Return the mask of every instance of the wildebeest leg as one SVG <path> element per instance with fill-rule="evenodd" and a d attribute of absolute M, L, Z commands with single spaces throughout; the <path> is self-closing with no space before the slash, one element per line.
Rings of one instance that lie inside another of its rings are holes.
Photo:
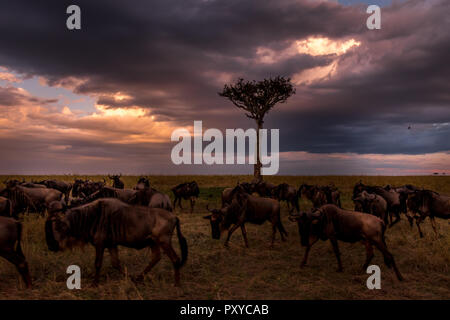
<path fill-rule="evenodd" d="M 400 215 L 399 211 L 397 210 L 392 213 L 395 215 L 395 219 L 392 223 L 392 216 L 391 218 L 391 222 L 389 226 L 390 228 L 394 226 L 395 224 L 399 222 L 401 218 Z"/>
<path fill-rule="evenodd" d="M 392 220 L 393 213 L 390 209 L 388 213 L 389 219 L 389 225 L 393 225 L 392 224 L 393 218 Z"/>
<path fill-rule="evenodd" d="M 124 272 L 121 266 L 118 253 L 118 249 L 116 245 L 115 247 L 108 248 L 111 258 L 111 263 L 113 267 L 123 274 Z"/>
<path fill-rule="evenodd" d="M 227 238 L 224 245 L 226 247 L 228 247 L 228 245 L 230 238 L 232 234 L 239 226 L 240 225 L 236 224 L 234 225 L 229 229 L 228 233 Z"/>
<path fill-rule="evenodd" d="M 384 238 L 382 243 L 376 242 L 375 243 L 375 244 L 379 250 L 380 250 L 383 255 L 385 264 L 386 264 L 388 268 L 394 267 L 393 268 L 395 273 L 399 281 L 403 281 L 403 278 L 396 266 L 395 261 L 392 255 L 388 250 L 384 240 Z"/>
<path fill-rule="evenodd" d="M 178 203 L 181 210 L 183 210 L 182 203 L 181 205 L 182 199 L 180 196 L 178 199 Z"/>
<path fill-rule="evenodd" d="M 308 247 L 307 245 L 305 252 L 303 260 L 301 264 L 301 267 L 304 267 L 306 265 L 308 257 L 309 252 L 311 248 L 311 245 L 309 245 Z"/>
<path fill-rule="evenodd" d="M 366 249 L 366 260 L 362 268 L 362 272 L 365 272 L 370 263 L 374 256 L 373 248 L 371 243 L 367 240 L 363 242 L 365 243 L 364 244 Z"/>
<path fill-rule="evenodd" d="M 288 235 L 282 224 L 280 217 L 277 222 L 277 227 L 281 236 L 282 241 L 285 242 L 286 240 L 286 236 Z"/>
<path fill-rule="evenodd" d="M 175 285 L 176 286 L 180 286 L 180 259 L 171 245 L 170 242 L 164 242 L 160 244 L 162 245 L 161 246 L 168 257 L 169 257 L 173 264 L 174 269 Z"/>
<path fill-rule="evenodd" d="M 195 203 L 195 200 L 192 196 L 190 199 L 191 209 L 190 213 L 192 214 L 193 212 L 194 207 Z"/>
<path fill-rule="evenodd" d="M 21 252 L 7 251 L 0 251 L 0 255 L 10 262 L 15 265 L 25 284 L 27 288 L 31 288 L 31 278 L 29 274 L 28 265 L 25 259 L 25 258 Z"/>
<path fill-rule="evenodd" d="M 430 221 L 433 229 L 436 235 L 438 235 L 438 233 L 436 223 L 434 216 L 430 216 Z"/>
<path fill-rule="evenodd" d="M 409 212 L 407 211 L 405 214 L 407 218 L 411 228 L 413 227 L 414 216 L 411 216 Z"/>
<path fill-rule="evenodd" d="M 339 249 L 337 240 L 332 238 L 330 238 L 330 241 L 332 245 L 333 249 L 334 252 L 337 260 L 338 266 L 338 272 L 342 272 L 343 270 L 342 264 L 341 262 Z"/>
<path fill-rule="evenodd" d="M 271 243 L 270 247 L 273 248 L 275 239 L 275 237 L 277 229 L 276 224 L 272 223 L 272 236 Z"/>
<path fill-rule="evenodd" d="M 249 247 L 248 242 L 246 230 L 244 223 L 243 225 L 242 223 L 241 228 L 242 234 L 244 239 L 245 245 L 248 248 Z"/>
<path fill-rule="evenodd" d="M 141 274 L 136 277 L 136 281 L 142 281 L 146 273 L 147 274 L 161 259 L 161 255 L 160 246 L 156 244 L 153 244 L 149 247 L 151 247 L 152 253 L 151 260 L 149 264 L 144 270 Z"/>
<path fill-rule="evenodd" d="M 94 286 L 97 286 L 99 282 L 100 274 L 100 270 L 102 265 L 104 252 L 104 247 L 102 246 L 97 245 L 96 247 L 96 251 L 95 268 L 96 269 L 94 281 Z"/>
<path fill-rule="evenodd" d="M 303 260 L 301 264 L 301 267 L 304 267 L 306 265 L 309 253 L 309 252 L 311 248 L 318 240 L 318 238 L 316 239 L 306 247 L 306 248 Z"/>
<path fill-rule="evenodd" d="M 416 219 L 416 223 L 419 233 L 420 237 L 423 238 L 423 234 L 420 227 L 420 223 L 423 221 L 424 217 L 425 216 L 421 215 Z"/>

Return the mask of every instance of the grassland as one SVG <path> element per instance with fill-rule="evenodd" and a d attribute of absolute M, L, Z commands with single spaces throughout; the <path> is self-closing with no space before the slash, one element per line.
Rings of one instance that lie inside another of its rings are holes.
<path fill-rule="evenodd" d="M 196 180 L 201 188 L 201 194 L 194 213 L 189 215 L 188 203 L 184 202 L 185 210 L 176 212 L 180 219 L 182 230 L 189 243 L 189 256 L 187 264 L 182 270 L 182 288 L 173 287 L 172 265 L 165 256 L 145 279 L 144 283 L 137 285 L 111 267 L 108 253 L 105 258 L 100 287 L 91 287 L 94 270 L 94 251 L 91 246 L 57 254 L 47 251 L 44 233 L 44 219 L 32 214 L 24 217 L 23 248 L 29 264 L 34 284 L 32 290 L 25 290 L 13 266 L 0 258 L 0 299 L 450 299 L 450 222 L 438 219 L 439 236 L 434 235 L 428 219 L 423 224 L 424 238 L 420 240 L 416 227 L 410 228 L 405 218 L 393 228 L 387 230 L 386 241 L 404 277 L 404 282 L 398 282 L 392 271 L 386 268 L 380 253 L 376 251 L 372 263 L 380 266 L 382 271 L 382 290 L 368 290 L 365 284 L 368 275 L 359 272 L 365 257 L 365 251 L 362 245 L 340 243 L 344 272 L 336 273 L 336 262 L 329 242 L 319 242 L 311 250 L 308 267 L 300 269 L 299 264 L 304 251 L 300 246 L 296 225 L 288 220 L 286 205 L 282 204 L 282 220 L 290 236 L 286 243 L 281 242 L 278 236 L 274 249 L 269 248 L 271 228 L 268 223 L 262 226 L 247 225 L 250 249 L 244 247 L 241 232 L 234 233 L 228 249 L 223 247 L 223 241 L 211 240 L 209 222 L 203 219 L 206 204 L 220 206 L 220 194 L 224 187 L 235 185 L 237 181 L 251 181 L 250 176 L 150 176 L 151 184 L 158 189 L 168 193 L 172 186 L 185 181 Z M 286 182 L 297 186 L 302 183 L 325 184 L 332 182 L 342 191 L 342 203 L 345 208 L 352 208 L 351 194 L 353 185 L 361 179 L 368 184 L 383 185 L 387 184 L 398 185 L 409 183 L 437 191 L 444 194 L 450 194 L 450 177 L 423 176 L 411 177 L 390 177 L 324 176 L 316 177 L 286 176 L 275 176 L 266 179 L 275 183 Z M 120 247 L 120 258 L 130 275 L 140 272 L 148 263 L 150 256 L 149 250 L 138 251 Z M 82 290 L 67 290 L 65 269 L 72 264 L 80 265 L 82 272 Z M 122 178 L 128 188 L 134 186 L 138 177 L 128 176 Z M 52 176 L 67 181 L 73 181 L 76 176 Z M 311 206 L 302 199 L 300 207 L 304 210 Z M 101 180 L 102 176 L 80 176 L 94 180 Z M 20 176 L 1 176 L 0 181 L 10 178 L 23 178 Z M 41 179 L 49 176 L 31 176 L 24 179 Z M 178 250 L 177 240 L 173 238 L 174 247 Z"/>

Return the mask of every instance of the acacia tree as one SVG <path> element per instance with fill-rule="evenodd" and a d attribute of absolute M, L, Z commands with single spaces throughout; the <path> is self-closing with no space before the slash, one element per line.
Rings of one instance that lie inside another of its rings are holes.
<path fill-rule="evenodd" d="M 274 78 L 265 79 L 261 81 L 247 81 L 241 78 L 237 80 L 234 84 L 225 84 L 222 92 L 217 93 L 221 96 L 228 98 L 235 106 L 245 111 L 245 115 L 250 118 L 255 120 L 257 125 L 257 143 L 256 149 L 257 157 L 257 162 L 254 167 L 254 177 L 259 180 L 261 177 L 261 169 L 262 165 L 260 161 L 259 148 L 260 135 L 259 130 L 263 128 L 264 118 L 267 113 L 278 103 L 284 103 L 291 95 L 295 94 L 295 90 L 289 78 L 279 76 Z"/>

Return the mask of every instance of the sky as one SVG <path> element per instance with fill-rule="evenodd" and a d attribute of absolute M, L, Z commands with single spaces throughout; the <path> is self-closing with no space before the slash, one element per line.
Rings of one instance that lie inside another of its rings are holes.
<path fill-rule="evenodd" d="M 169 154 L 176 143 L 170 141 L 171 133 L 180 127 L 191 130 L 195 120 L 202 120 L 204 129 L 250 128 L 256 125 L 229 102 L 217 94 L 223 87 L 239 78 L 259 80 L 280 75 L 291 78 L 297 92 L 286 103 L 277 105 L 265 118 L 264 127 L 280 129 L 280 174 L 297 175 L 347 174 L 352 175 L 417 175 L 450 172 L 450 32 L 450 0 L 361 1 L 351 0 L 137 0 L 126 2 L 115 0 L 39 2 L 18 0 L 0 5 L 0 174 L 198 174 L 252 174 L 250 165 L 173 165 Z M 381 30 L 369 30 L 366 26 L 368 4 L 381 5 Z M 81 8 L 81 30 L 68 30 L 66 8 L 75 3 Z"/>

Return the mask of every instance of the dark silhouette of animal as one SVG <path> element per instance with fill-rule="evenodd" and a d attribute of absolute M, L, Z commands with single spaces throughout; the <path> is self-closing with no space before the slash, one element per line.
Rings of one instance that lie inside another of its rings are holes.
<path fill-rule="evenodd" d="M 400 194 L 393 190 L 389 190 L 389 191 L 382 187 L 378 186 L 372 186 L 364 185 L 361 181 L 355 185 L 353 191 L 353 195 L 352 200 L 359 194 L 363 191 L 367 191 L 369 193 L 373 194 L 377 194 L 384 198 L 388 205 L 388 210 L 390 222 L 389 227 L 391 227 L 397 223 L 401 220 L 400 213 L 401 211 Z M 395 216 L 395 220 L 393 222 L 393 216 Z"/>
<path fill-rule="evenodd" d="M 228 230 L 227 238 L 224 245 L 227 247 L 232 234 L 237 228 L 241 228 L 242 233 L 244 240 L 245 246 L 248 247 L 248 242 L 246 234 L 245 223 L 251 223 L 260 225 L 269 220 L 272 225 L 272 240 L 271 245 L 273 246 L 277 228 L 280 233 L 282 240 L 285 241 L 286 232 L 282 224 L 280 216 L 280 206 L 279 202 L 271 198 L 257 197 L 248 194 L 242 187 L 238 185 L 232 191 L 232 201 L 230 205 L 226 204 L 223 208 L 219 209 L 207 210 L 212 213 L 204 217 L 210 221 L 212 233 L 212 238 L 219 240 L 222 232 Z"/>
<path fill-rule="evenodd" d="M 0 196 L 4 197 L 10 201 L 11 216 L 17 219 L 19 215 L 28 211 L 34 212 L 38 211 L 34 205 L 30 197 L 15 187 L 9 187 L 4 189 L 0 192 Z"/>
<path fill-rule="evenodd" d="M 0 256 L 4 258 L 10 262 L 15 265 L 25 284 L 27 288 L 31 288 L 32 284 L 31 278 L 29 272 L 28 265 L 25 257 L 22 251 L 21 244 L 22 224 L 19 222 L 11 218 L 1 217 L 0 215 Z"/>
<path fill-rule="evenodd" d="M 389 185 L 385 186 L 384 189 L 388 191 L 394 191 L 398 193 L 399 194 L 400 206 L 400 211 L 404 213 L 406 216 L 408 220 L 411 227 L 413 226 L 413 223 L 414 217 L 409 214 L 407 207 L 407 203 L 408 195 L 420 189 L 410 184 L 408 184 L 401 186 L 397 187 L 393 187 Z"/>
<path fill-rule="evenodd" d="M 132 189 L 138 190 L 141 190 L 150 188 L 150 180 L 145 177 L 140 177 L 138 181 L 136 186 Z"/>
<path fill-rule="evenodd" d="M 273 190 L 276 186 L 272 183 L 266 181 L 260 180 L 254 180 L 251 184 L 251 193 L 255 192 L 262 197 L 272 197 L 273 195 Z"/>
<path fill-rule="evenodd" d="M 222 208 L 227 204 L 231 204 L 232 198 L 232 192 L 234 188 L 230 187 L 231 188 L 226 188 L 222 191 L 221 198 Z M 237 185 L 241 187 L 243 191 L 249 194 L 252 194 L 253 192 L 252 184 L 250 183 L 245 182 L 239 183 L 238 181 Z"/>
<path fill-rule="evenodd" d="M 302 267 L 306 265 L 309 252 L 313 244 L 320 240 L 330 240 L 338 263 L 338 273 L 343 271 L 338 244 L 338 240 L 353 243 L 361 241 L 365 245 L 366 251 L 366 260 L 362 268 L 363 272 L 365 272 L 373 257 L 373 245 L 383 254 L 385 264 L 390 268 L 392 267 L 398 279 L 403 280 L 392 255 L 388 250 L 384 235 L 386 227 L 382 220 L 372 215 L 353 211 L 343 210 L 332 204 L 327 204 L 308 213 L 304 212 L 300 214 L 290 216 L 290 221 L 297 221 L 302 246 L 306 247 L 305 255 L 301 264 Z"/>
<path fill-rule="evenodd" d="M 72 197 L 76 198 L 79 197 L 83 198 L 91 195 L 102 188 L 106 185 L 106 181 L 104 178 L 102 183 L 101 181 L 95 182 L 88 180 L 77 179 L 74 183 L 72 189 Z"/>
<path fill-rule="evenodd" d="M 409 210 L 415 214 L 418 214 L 419 216 L 416 220 L 416 224 L 421 238 L 423 234 L 420 228 L 420 223 L 427 217 L 429 217 L 435 234 L 438 234 L 436 226 L 435 217 L 443 219 L 450 219 L 450 196 L 440 195 L 440 194 L 430 190 L 418 190 L 408 195 L 407 206 Z"/>
<path fill-rule="evenodd" d="M 169 196 L 166 194 L 159 192 L 155 192 L 151 197 L 148 206 L 151 208 L 160 208 L 172 212 L 173 210 L 172 204 Z"/>
<path fill-rule="evenodd" d="M 29 188 L 18 185 L 11 188 L 7 188 L 4 192 L 7 198 L 11 200 L 13 207 L 13 215 L 15 216 L 26 211 L 26 210 L 36 212 L 42 215 L 44 214 L 46 209 L 51 202 L 61 200 L 63 194 L 59 191 L 54 189 L 46 188 Z"/>
<path fill-rule="evenodd" d="M 334 204 L 341 208 L 340 192 L 334 185 L 324 186 L 310 185 L 306 184 L 302 184 L 298 189 L 298 193 L 299 197 L 304 196 L 312 202 L 314 208 L 317 208 L 323 205 L 328 204 Z"/>
<path fill-rule="evenodd" d="M 112 187 L 115 188 L 120 189 L 124 189 L 124 183 L 119 179 L 121 178 L 121 174 L 119 175 L 108 175 L 109 179 L 113 180 L 113 184 Z"/>
<path fill-rule="evenodd" d="M 137 190 L 127 189 L 118 189 L 113 187 L 105 186 L 100 189 L 89 196 L 85 198 L 85 203 L 91 202 L 101 198 L 115 198 L 127 203 L 138 204 L 142 204 L 136 198 Z M 143 205 L 148 205 L 148 201 L 147 203 Z"/>
<path fill-rule="evenodd" d="M 298 193 L 295 187 L 291 186 L 286 183 L 283 183 L 272 189 L 272 196 L 276 199 L 280 201 L 286 201 L 288 208 L 289 212 L 294 209 L 298 212 L 300 211 L 299 204 L 299 200 Z"/>
<path fill-rule="evenodd" d="M 198 184 L 194 181 L 190 182 L 188 182 L 180 184 L 171 189 L 174 195 L 173 209 L 177 208 L 176 207 L 177 201 L 181 210 L 182 209 L 181 200 L 183 199 L 188 200 L 189 198 L 190 202 L 191 208 L 190 212 L 192 213 L 195 205 L 196 199 L 198 198 L 199 194 L 199 189 Z"/>
<path fill-rule="evenodd" d="M 63 181 L 57 180 L 42 180 L 44 181 L 36 182 L 36 184 L 45 186 L 45 187 L 57 190 L 63 193 L 65 198 L 66 204 L 69 200 L 70 193 L 72 189 L 72 183 L 68 183 Z"/>
<path fill-rule="evenodd" d="M 364 191 L 355 198 L 353 200 L 355 204 L 355 211 L 367 213 L 371 214 L 378 217 L 383 220 L 386 225 L 388 224 L 388 219 L 387 204 L 386 200 L 382 197 L 376 194 L 370 194 Z"/>
<path fill-rule="evenodd" d="M 13 217 L 17 219 L 17 216 L 13 216 L 13 207 L 11 201 L 7 198 L 0 196 L 0 216 L 9 217 Z"/>
<path fill-rule="evenodd" d="M 100 199 L 91 203 L 78 207 L 66 210 L 60 201 L 52 203 L 45 226 L 46 242 L 50 251 L 56 252 L 85 243 L 91 243 L 96 249 L 94 285 L 98 285 L 103 258 L 104 250 L 108 249 L 110 253 L 113 267 L 122 272 L 118 254 L 118 245 L 136 249 L 142 249 L 150 247 L 152 251 L 152 256 L 149 265 L 134 279 L 139 281 L 161 260 L 161 248 L 173 263 L 175 275 L 175 285 L 180 285 L 180 268 L 186 263 L 188 252 L 187 240 L 182 236 L 179 220 L 174 214 L 163 209 L 129 205 L 117 199 Z M 171 245 L 172 236 L 175 228 L 181 251 L 181 260 Z"/>
<path fill-rule="evenodd" d="M 317 186 L 316 185 L 312 185 L 302 184 L 299 188 L 298 193 L 300 197 L 304 196 L 309 200 L 312 202 L 314 208 L 317 208 L 322 206 L 323 205 L 327 204 L 327 197 L 326 193 Z"/>

